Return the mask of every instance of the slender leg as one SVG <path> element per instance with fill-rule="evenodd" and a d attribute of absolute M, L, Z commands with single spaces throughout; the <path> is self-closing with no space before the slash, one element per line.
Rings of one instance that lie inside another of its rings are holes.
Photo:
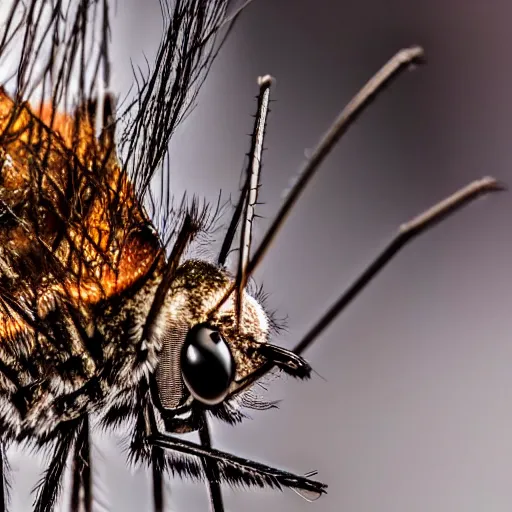
<path fill-rule="evenodd" d="M 164 505 L 163 482 L 163 476 L 165 464 L 165 459 L 163 449 L 152 445 L 151 450 L 151 466 L 152 478 L 153 500 L 154 512 L 163 512 L 165 507 Z M 144 415 L 146 424 L 146 432 L 151 432 L 156 431 L 156 422 L 153 409 L 146 402 Z"/>
<path fill-rule="evenodd" d="M 89 419 L 86 414 L 76 440 L 73 458 L 72 475 L 72 491 L 70 503 L 70 512 L 76 512 L 82 509 L 85 512 L 92 512 L 91 466 L 90 449 L 90 438 Z M 82 490 L 82 499 L 80 495 Z"/>
<path fill-rule="evenodd" d="M 216 462 L 202 456 L 202 463 L 208 480 L 210 497 L 213 512 L 224 512 L 223 498 L 220 483 L 220 479 L 219 468 Z M 201 410 L 200 417 L 199 435 L 202 446 L 206 449 L 211 449 L 211 439 L 208 422 L 205 412 Z"/>
<path fill-rule="evenodd" d="M 173 451 L 206 459 L 215 462 L 218 466 L 220 479 L 233 483 L 242 483 L 249 486 L 257 486 L 261 487 L 268 486 L 280 489 L 284 487 L 291 488 L 298 491 L 305 491 L 310 494 L 320 495 L 326 492 L 327 486 L 320 482 L 284 471 L 253 461 L 211 448 L 206 448 L 191 442 L 165 434 L 155 434 L 148 438 L 149 444 Z"/>
<path fill-rule="evenodd" d="M 153 446 L 151 456 L 152 480 L 153 496 L 154 512 L 164 512 L 163 480 L 163 470 L 164 460 L 163 449 Z"/>
<path fill-rule="evenodd" d="M 6 458 L 5 447 L 2 442 L 0 446 L 0 512 L 6 512 L 7 508 L 6 477 Z"/>
<path fill-rule="evenodd" d="M 78 433 L 82 424 L 81 420 L 67 422 L 63 427 L 55 441 L 54 447 L 51 460 L 44 474 L 36 488 L 37 494 L 34 505 L 34 512 L 52 512 L 60 493 L 62 479 L 68 457 L 72 450 Z"/>

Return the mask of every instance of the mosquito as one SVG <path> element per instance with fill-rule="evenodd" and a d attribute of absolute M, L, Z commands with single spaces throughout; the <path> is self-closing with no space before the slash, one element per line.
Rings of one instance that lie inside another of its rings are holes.
<path fill-rule="evenodd" d="M 253 393 L 254 385 L 271 372 L 284 373 L 299 379 L 309 379 L 312 369 L 301 355 L 379 272 L 411 240 L 479 196 L 504 189 L 496 179 L 487 177 L 473 182 L 400 227 L 397 236 L 290 351 L 271 342 L 272 317 L 247 285 L 301 194 L 337 142 L 374 98 L 405 70 L 423 61 L 423 50 L 417 46 L 402 50 L 388 61 L 341 112 L 306 163 L 259 246 L 252 248 L 252 229 L 257 211 L 262 154 L 272 77 L 260 76 L 258 102 L 247 171 L 216 262 L 187 257 L 189 250 L 212 230 L 220 210 L 203 205 L 196 199 L 173 202 L 168 173 L 170 138 L 196 102 L 198 91 L 241 9 L 233 11 L 228 1 L 161 0 L 163 35 L 155 62 L 146 70 L 135 69 L 135 101 L 116 101 L 110 91 L 109 4 L 106 0 L 10 1 L 0 36 L 0 61 L 7 66 L 15 56 L 13 71 L 0 92 L 0 429 L 0 511 L 7 510 L 7 446 L 23 443 L 50 453 L 48 465 L 35 492 L 34 511 L 39 512 L 54 510 L 68 458 L 72 465 L 71 510 L 93 510 L 90 431 L 93 425 L 112 430 L 124 423 L 131 424 L 130 460 L 151 466 L 155 511 L 165 510 L 163 483 L 168 473 L 207 482 L 213 512 L 224 511 L 221 484 L 291 489 L 311 500 L 328 491 L 315 473 L 295 474 L 213 448 L 209 425 L 210 417 L 235 425 L 244 419 L 243 408 L 264 409 L 272 406 Z M 183 439 L 179 434 L 198 432 L 199 444 Z M 236 268 L 229 271 L 227 261 L 233 250 L 237 256 Z"/>

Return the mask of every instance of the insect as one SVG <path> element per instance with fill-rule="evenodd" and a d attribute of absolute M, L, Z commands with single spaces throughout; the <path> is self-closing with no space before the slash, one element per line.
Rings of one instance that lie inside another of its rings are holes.
<path fill-rule="evenodd" d="M 306 184 L 346 129 L 385 85 L 423 56 L 420 47 L 398 52 L 346 107 L 308 161 L 258 248 L 251 247 L 271 78 L 262 76 L 248 169 L 216 262 L 187 258 L 187 249 L 213 227 L 216 214 L 195 200 L 173 204 L 167 172 L 169 142 L 177 125 L 186 115 L 238 12 L 229 13 L 229 2 L 162 2 L 164 34 L 156 59 L 147 74 L 136 72 L 137 101 L 117 106 L 108 91 L 110 77 L 108 1 L 44 2 L 12 2 L 0 39 L 0 60 L 12 55 L 15 40 L 22 43 L 12 77 L 0 95 L 0 269 L 0 419 L 3 445 L 25 442 L 50 452 L 48 467 L 37 490 L 34 508 L 37 512 L 54 509 L 68 455 L 72 458 L 71 509 L 92 510 L 89 433 L 93 421 L 108 429 L 127 421 L 131 426 L 130 458 L 151 465 L 155 510 L 164 510 L 163 482 L 167 473 L 207 481 L 213 511 L 224 511 L 221 483 L 292 489 L 310 499 L 327 492 L 313 472 L 302 476 L 212 448 L 208 417 L 235 424 L 243 420 L 243 407 L 257 409 L 272 407 L 253 392 L 254 384 L 276 369 L 298 379 L 308 379 L 312 370 L 301 354 L 392 257 L 415 236 L 481 194 L 502 188 L 492 177 L 476 181 L 403 226 L 391 244 L 290 352 L 270 340 L 271 316 L 247 290 L 247 284 Z M 239 256 L 232 273 L 224 266 L 234 246 Z M 179 437 L 186 432 L 199 432 L 200 444 Z M 5 508 L 5 488 L 2 484 L 0 511 Z M 5 479 L 6 463 L 2 458 L 2 483 Z"/>

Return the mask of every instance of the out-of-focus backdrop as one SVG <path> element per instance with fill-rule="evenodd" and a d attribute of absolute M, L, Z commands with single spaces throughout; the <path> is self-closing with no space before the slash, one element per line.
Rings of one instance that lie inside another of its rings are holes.
<path fill-rule="evenodd" d="M 406 75 L 385 92 L 346 135 L 296 207 L 256 276 L 270 295 L 269 304 L 288 317 L 289 330 L 274 341 L 290 348 L 393 235 L 398 225 L 476 177 L 492 174 L 512 184 L 512 3 L 504 1 L 422 0 L 409 1 L 253 0 L 233 31 L 199 97 L 199 106 L 176 134 L 172 146 L 173 181 L 177 195 L 186 190 L 214 200 L 220 191 L 236 194 L 252 127 L 258 75 L 269 73 L 277 78 L 268 128 L 259 213 L 256 236 L 260 238 L 307 154 L 352 94 L 398 49 L 415 43 L 425 46 L 429 64 Z M 310 504 L 291 492 L 225 490 L 228 511 L 379 512 L 509 512 L 512 506 L 512 195 L 508 193 L 480 200 L 411 244 L 305 354 L 318 374 L 310 382 L 299 383 L 284 379 L 273 383 L 267 396 L 283 400 L 279 410 L 252 413 L 253 419 L 236 428 L 215 424 L 212 428 L 216 447 L 299 473 L 317 469 L 321 480 L 329 484 L 329 494 Z M 126 0 L 116 3 L 113 18 L 113 88 L 125 93 L 132 81 L 129 57 L 141 64 L 155 55 L 161 27 L 158 1 Z M 100 511 L 149 511 L 150 485 L 145 471 L 130 472 L 116 436 L 97 438 L 93 463 Z M 12 511 L 29 510 L 28 492 L 38 479 L 33 455 L 16 451 L 11 454 L 14 481 Z M 208 510 L 207 493 L 203 485 L 172 480 L 168 510 L 183 512 Z"/>

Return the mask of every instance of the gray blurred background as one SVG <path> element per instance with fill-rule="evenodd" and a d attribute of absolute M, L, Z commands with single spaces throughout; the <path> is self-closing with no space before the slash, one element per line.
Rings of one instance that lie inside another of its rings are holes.
<path fill-rule="evenodd" d="M 473 179 L 490 173 L 512 184 L 512 29 L 512 3 L 504 1 L 422 0 L 407 1 L 255 0 L 247 9 L 222 52 L 200 96 L 199 106 L 175 137 L 172 149 L 174 188 L 179 195 L 186 190 L 214 199 L 221 188 L 226 194 L 236 193 L 252 126 L 258 75 L 270 73 L 277 78 L 267 133 L 260 215 L 256 234 L 260 237 L 281 203 L 281 196 L 320 136 L 351 96 L 399 48 L 420 43 L 427 50 L 428 65 L 403 76 L 363 115 L 322 168 L 289 219 L 256 276 L 270 295 L 270 305 L 288 317 L 289 331 L 274 341 L 290 348 L 393 235 L 398 225 Z M 267 396 L 283 400 L 279 411 L 253 412 L 253 420 L 235 428 L 214 424 L 215 447 L 299 473 L 318 469 L 318 478 L 329 484 L 329 494 L 310 504 L 291 492 L 225 490 L 228 511 L 467 512 L 509 512 L 512 507 L 512 200 L 510 193 L 480 200 L 411 244 L 305 354 L 319 375 L 304 384 L 285 379 L 274 382 Z M 130 57 L 140 64 L 154 56 L 161 26 L 158 1 L 126 0 L 117 3 L 113 26 L 114 89 L 125 92 L 131 82 Z M 149 481 L 146 473 L 129 471 L 117 437 L 98 438 L 93 460 L 97 493 L 107 511 L 149 511 Z M 11 458 L 14 471 L 13 511 L 29 510 L 28 491 L 38 478 L 31 454 L 15 452 Z M 207 493 L 203 485 L 172 480 L 168 509 L 181 512 L 208 510 Z"/>

